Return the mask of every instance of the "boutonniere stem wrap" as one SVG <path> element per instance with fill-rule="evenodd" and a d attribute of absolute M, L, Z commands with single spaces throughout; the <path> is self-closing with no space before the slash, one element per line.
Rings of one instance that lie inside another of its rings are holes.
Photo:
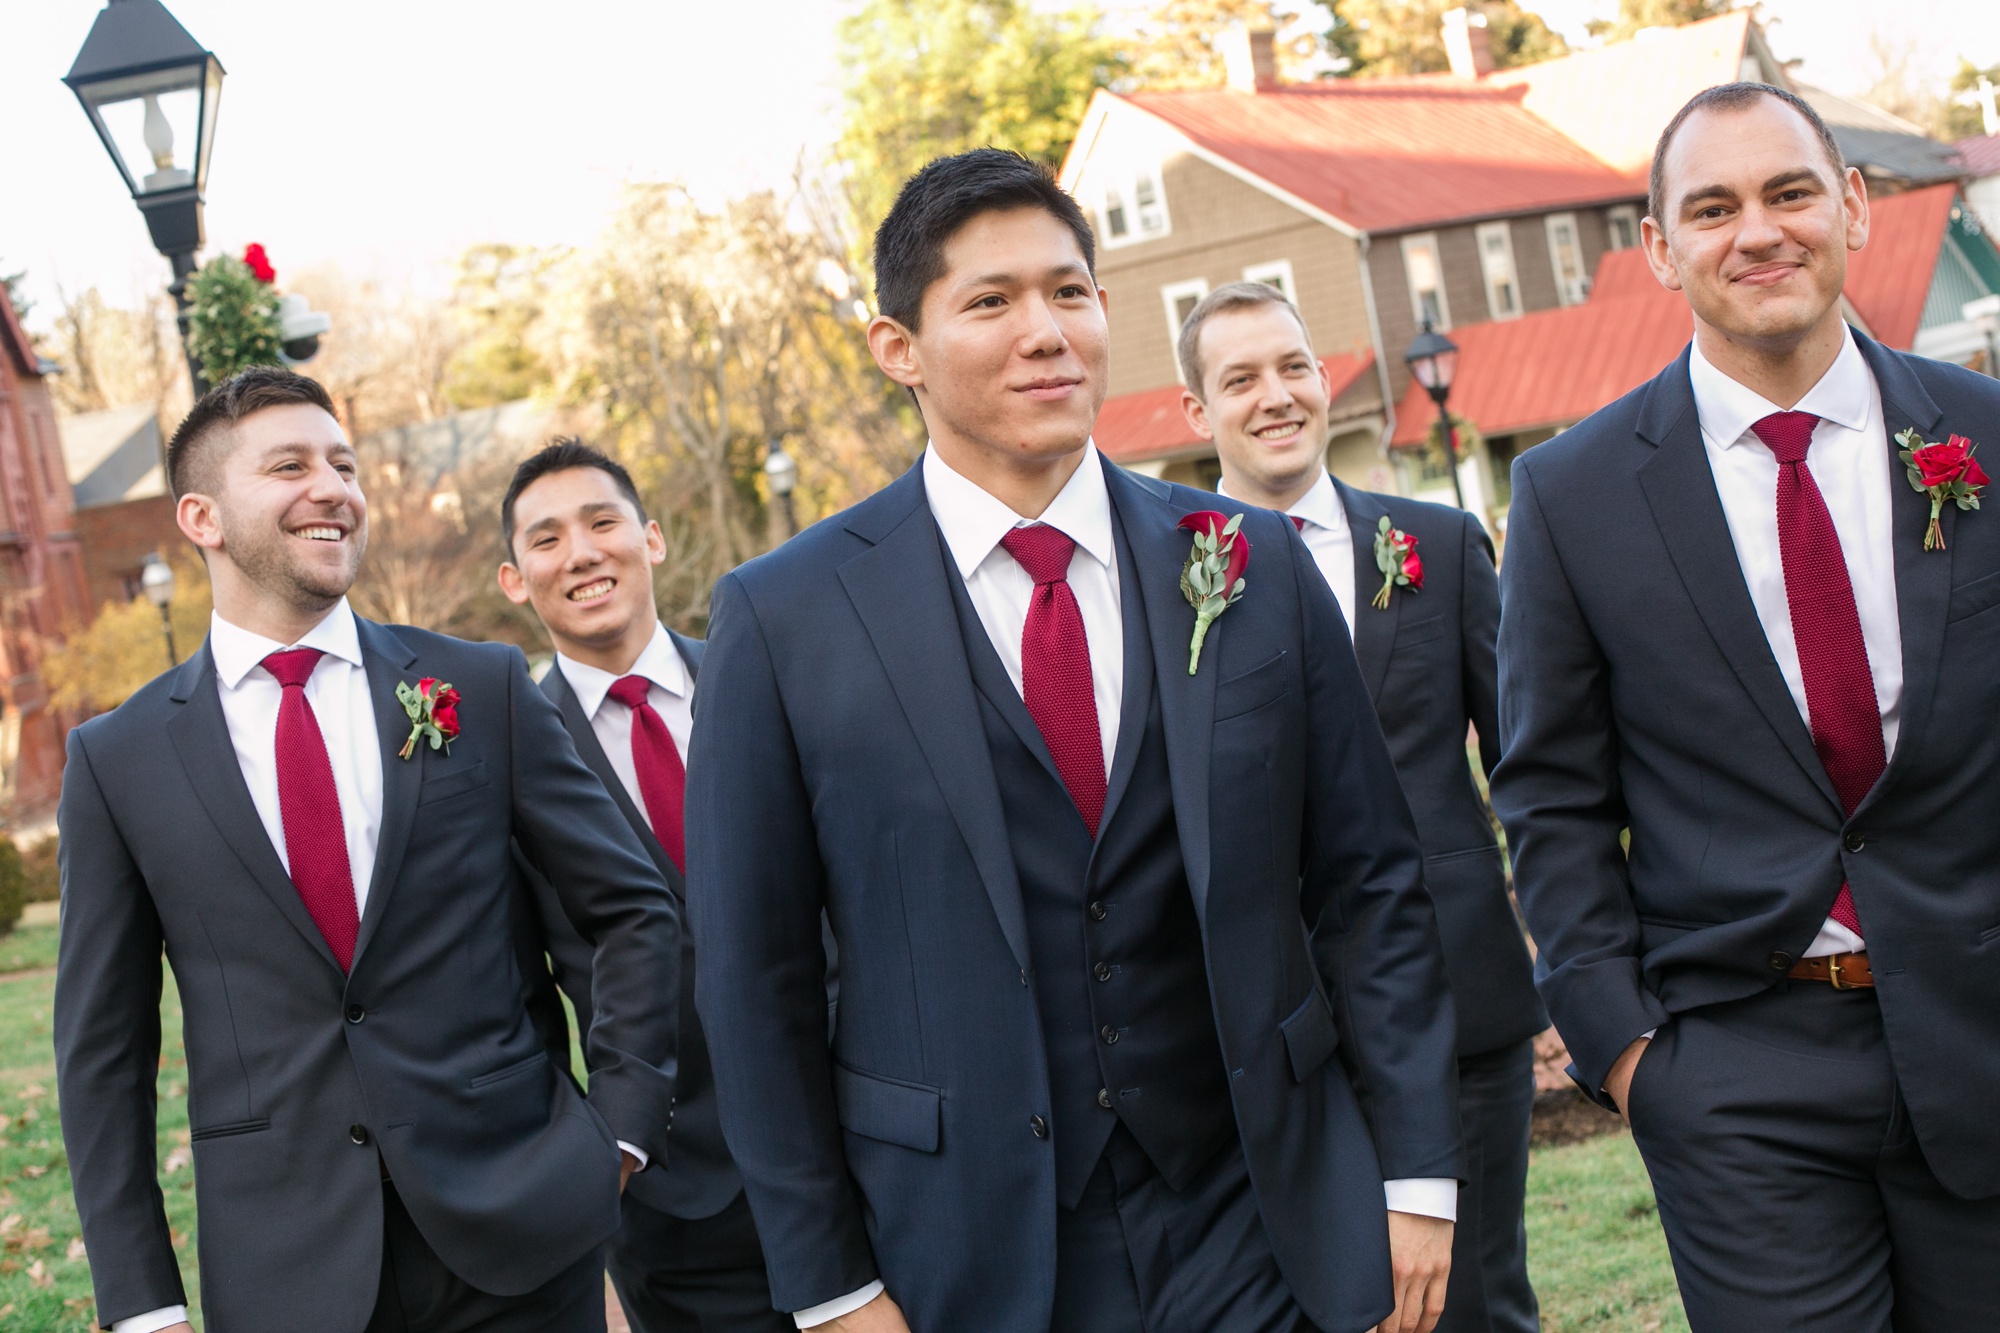
<path fill-rule="evenodd" d="M 1180 586 L 1184 596 L 1196 612 L 1196 621 L 1190 647 L 1188 675 L 1196 674 L 1205 637 L 1212 622 L 1241 597 L 1246 587 L 1243 575 L 1249 556 L 1249 541 L 1240 531 L 1242 514 L 1229 517 L 1215 511 L 1200 511 L 1186 515 L 1177 526 L 1194 534 L 1193 546 L 1181 572 Z"/>
<path fill-rule="evenodd" d="M 1903 447 L 1899 455 L 1906 467 L 1911 487 L 1928 495 L 1932 508 L 1924 542 L 1925 551 L 1945 548 L 1940 522 L 1943 506 L 1949 501 L 1962 510 L 1980 509 L 1980 495 L 1990 479 L 1973 456 L 1975 445 L 1965 437 L 1953 434 L 1945 442 L 1925 443 L 1914 427 L 1897 434 L 1897 440 Z"/>
<path fill-rule="evenodd" d="M 414 687 L 406 681 L 397 682 L 396 695 L 412 722 L 411 732 L 399 752 L 400 759 L 409 760 L 420 741 L 427 740 L 431 750 L 445 749 L 448 754 L 449 742 L 459 736 L 459 723 L 456 710 L 461 697 L 454 687 L 435 678 L 424 677 Z"/>
<path fill-rule="evenodd" d="M 1413 591 L 1421 591 L 1423 584 L 1422 562 L 1416 551 L 1418 539 L 1392 526 L 1389 516 L 1384 515 L 1379 521 L 1374 543 L 1374 555 L 1378 570 L 1384 575 L 1384 582 L 1371 600 L 1371 605 L 1378 609 L 1388 609 L 1393 588 L 1406 587 Z"/>

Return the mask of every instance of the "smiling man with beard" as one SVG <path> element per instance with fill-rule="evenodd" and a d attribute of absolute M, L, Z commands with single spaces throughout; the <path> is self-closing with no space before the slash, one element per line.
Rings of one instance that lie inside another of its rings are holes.
<path fill-rule="evenodd" d="M 204 554 L 215 594 L 211 635 L 194 657 L 71 734 L 60 815 L 63 910 L 54 1035 L 65 1141 L 102 1324 L 118 1333 L 187 1328 L 183 1288 L 156 1178 L 155 1123 L 162 952 L 172 966 L 183 1009 L 206 1327 L 214 1333 L 436 1333 L 603 1329 L 602 1245 L 618 1226 L 624 1179 L 666 1150 L 674 1076 L 681 923 L 677 902 L 513 650 L 358 619 L 345 601 L 366 547 L 367 509 L 351 448 L 320 385 L 280 369 L 251 369 L 204 395 L 173 436 L 167 463 L 181 530 Z M 517 952 L 518 880 L 510 845 L 553 885 L 562 911 L 594 944 L 589 1098 L 550 1059 L 529 1010 Z"/>

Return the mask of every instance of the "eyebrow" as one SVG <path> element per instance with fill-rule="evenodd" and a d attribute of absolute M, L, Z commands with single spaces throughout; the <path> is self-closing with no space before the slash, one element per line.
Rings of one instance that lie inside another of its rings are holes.
<path fill-rule="evenodd" d="M 1237 371 L 1255 369 L 1259 363 L 1249 360 L 1240 359 L 1222 363 L 1216 372 L 1222 377 Z M 1295 347 L 1280 354 L 1275 360 L 1282 362 L 1289 362 L 1294 360 L 1311 361 L 1313 357 L 1302 347 Z"/>
<path fill-rule="evenodd" d="M 623 513 L 623 507 L 616 501 L 592 501 L 578 507 L 577 513 L 587 517 L 594 517 L 604 512 Z M 524 536 L 559 526 L 563 517 L 557 513 L 542 517 L 521 530 Z"/>
<path fill-rule="evenodd" d="M 1684 212 L 1697 203 L 1708 199 L 1722 199 L 1733 200 L 1739 197 L 1734 187 L 1718 183 L 1712 183 L 1689 190 L 1681 196 L 1680 208 Z M 1806 182 L 1824 185 L 1824 180 L 1813 169 L 1797 168 L 1769 177 L 1760 188 L 1760 193 L 1770 193 L 1790 185 Z"/>
<path fill-rule="evenodd" d="M 983 286 L 1017 286 L 1023 281 L 1018 274 L 1004 272 L 991 272 L 970 277 L 957 284 L 962 289 Z M 1089 269 L 1079 261 L 1067 261 L 1044 270 L 1044 277 L 1050 279 L 1066 277 L 1089 277 Z"/>

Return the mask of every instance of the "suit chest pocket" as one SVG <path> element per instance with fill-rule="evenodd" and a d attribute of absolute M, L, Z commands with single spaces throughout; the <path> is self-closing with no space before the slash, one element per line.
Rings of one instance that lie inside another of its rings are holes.
<path fill-rule="evenodd" d="M 489 783 L 485 770 L 484 760 L 480 760 L 465 769 L 428 778 L 421 786 L 418 799 L 418 806 L 428 805 L 486 787 Z"/>
<path fill-rule="evenodd" d="M 1254 712 L 1284 697 L 1290 687 L 1287 654 L 1281 650 L 1277 655 L 1260 665 L 1231 679 L 1219 683 L 1216 689 L 1214 719 L 1217 724 Z"/>

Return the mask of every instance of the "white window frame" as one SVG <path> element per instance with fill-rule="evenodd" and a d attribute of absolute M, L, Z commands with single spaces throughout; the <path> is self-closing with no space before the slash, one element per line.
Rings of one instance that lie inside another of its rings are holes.
<path fill-rule="evenodd" d="M 1161 286 L 1160 291 L 1177 378 L 1180 374 L 1178 350 L 1180 330 L 1184 321 L 1179 315 L 1175 306 L 1182 300 L 1192 295 L 1195 305 L 1209 293 L 1209 285 L 1205 278 L 1196 278 Z"/>
<path fill-rule="evenodd" d="M 1552 274 L 1561 306 L 1573 306 L 1581 303 L 1587 298 L 1589 290 L 1589 274 L 1585 266 L 1581 236 L 1574 212 L 1545 214 L 1544 225 Z M 1557 231 L 1564 225 L 1568 227 L 1571 243 L 1574 247 L 1577 270 L 1573 277 L 1565 279 Z"/>
<path fill-rule="evenodd" d="M 1437 314 L 1432 326 L 1438 331 L 1446 331 L 1452 327 L 1441 254 L 1435 233 L 1422 233 L 1403 236 L 1400 243 L 1407 288 L 1411 300 L 1414 319 L 1420 327 L 1427 317 L 1422 298 L 1411 270 L 1410 256 L 1414 249 L 1428 249 L 1437 284 L 1435 294 Z"/>
<path fill-rule="evenodd" d="M 1273 286 L 1296 306 L 1299 300 L 1291 262 L 1287 258 L 1261 264 L 1246 266 L 1242 271 L 1242 279 L 1246 282 L 1262 282 Z"/>
<path fill-rule="evenodd" d="M 1102 248 L 1110 249 L 1164 238 L 1171 235 L 1172 226 L 1162 174 L 1156 163 L 1135 169 L 1104 168 L 1104 179 L 1097 191 L 1096 204 L 1099 224 L 1099 241 Z M 1146 186 L 1152 191 L 1153 201 L 1149 211 L 1157 217 L 1158 227 L 1149 229 L 1144 225 L 1140 195 Z M 1126 234 L 1113 235 L 1110 217 L 1112 198 L 1116 195 L 1126 222 Z"/>
<path fill-rule="evenodd" d="M 1635 205 L 1629 204 L 1613 207 L 1607 211 L 1606 217 L 1608 248 L 1614 250 L 1637 247 L 1640 243 L 1641 237 L 1639 208 Z M 1629 225 L 1630 245 L 1617 243 L 1620 223 Z"/>
<path fill-rule="evenodd" d="M 1517 265 L 1511 241 L 1511 222 L 1502 220 L 1480 224 L 1474 231 L 1490 318 L 1496 321 L 1512 320 L 1525 313 Z M 1503 308 L 1499 300 L 1500 286 L 1503 280 L 1509 290 L 1512 303 L 1511 308 Z M 1496 251 L 1489 248 L 1489 240 L 1496 237 L 1501 241 L 1497 256 L 1504 262 L 1500 265 L 1495 265 Z M 1496 273 L 1496 267 L 1504 270 Z"/>

